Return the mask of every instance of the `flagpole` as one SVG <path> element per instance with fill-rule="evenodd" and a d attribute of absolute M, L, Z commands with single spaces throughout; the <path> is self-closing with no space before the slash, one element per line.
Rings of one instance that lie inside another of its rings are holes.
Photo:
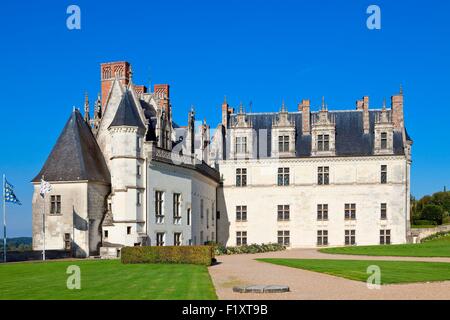
<path fill-rule="evenodd" d="M 5 179 L 5 174 L 3 174 L 3 186 L 2 184 L 3 190 L 3 229 L 4 234 L 3 241 L 3 259 L 6 264 L 6 241 L 7 243 L 6 236 L 6 210 L 5 191 L 5 183 L 6 177 Z"/>
<path fill-rule="evenodd" d="M 44 262 L 46 260 L 46 256 L 45 251 L 46 251 L 45 244 L 45 194 L 44 192 L 43 199 L 43 217 L 42 215 L 43 223 L 43 251 L 42 253 Z M 44 178 L 44 176 L 42 176 L 42 181 Z"/>

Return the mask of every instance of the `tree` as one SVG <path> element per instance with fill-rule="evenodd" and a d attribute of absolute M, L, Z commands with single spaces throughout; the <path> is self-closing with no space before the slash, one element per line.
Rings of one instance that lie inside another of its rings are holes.
<path fill-rule="evenodd" d="M 434 221 L 439 224 L 442 224 L 442 220 L 444 215 L 444 210 L 440 206 L 433 204 L 426 204 L 423 208 L 421 216 L 422 216 L 422 219 Z"/>

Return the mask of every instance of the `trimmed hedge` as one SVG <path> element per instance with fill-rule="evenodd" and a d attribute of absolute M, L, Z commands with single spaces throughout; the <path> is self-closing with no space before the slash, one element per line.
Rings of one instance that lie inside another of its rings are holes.
<path fill-rule="evenodd" d="M 417 220 L 413 221 L 413 224 L 417 226 L 422 225 L 432 225 L 437 226 L 437 223 L 435 221 L 429 220 Z"/>
<path fill-rule="evenodd" d="M 212 264 L 214 257 L 214 248 L 211 246 L 138 246 L 134 247 L 124 247 L 121 251 L 121 262 L 126 264 L 141 263 L 162 263 L 185 264 L 193 264 L 210 266 Z"/>
<path fill-rule="evenodd" d="M 215 254 L 218 255 L 244 254 L 251 254 L 269 252 L 286 250 L 285 246 L 275 243 L 270 243 L 268 244 L 259 244 L 261 245 L 255 244 L 247 245 L 232 247 L 226 247 L 222 245 L 215 246 Z"/>

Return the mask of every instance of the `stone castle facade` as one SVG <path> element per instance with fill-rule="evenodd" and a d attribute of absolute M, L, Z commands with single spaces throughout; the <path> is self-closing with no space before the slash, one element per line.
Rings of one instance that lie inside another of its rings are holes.
<path fill-rule="evenodd" d="M 73 111 L 41 171 L 33 180 L 35 191 L 33 197 L 33 248 L 40 251 L 43 246 L 43 212 L 45 212 L 46 248 L 71 250 L 79 257 L 94 255 L 116 256 L 122 246 L 145 245 L 197 245 L 212 241 L 228 245 L 277 242 L 293 247 L 303 247 L 405 243 L 409 234 L 410 171 L 412 142 L 405 129 L 403 111 L 403 93 L 392 96 L 391 108 L 369 109 L 369 97 L 358 100 L 353 111 L 329 111 L 324 100 L 319 111 L 311 111 L 310 100 L 303 100 L 295 112 L 288 111 L 284 103 L 276 113 L 246 113 L 241 105 L 236 112 L 225 100 L 222 105 L 222 122 L 213 130 L 204 122 L 196 126 L 194 110 L 189 111 L 186 126 L 179 126 L 172 119 L 169 85 L 155 85 L 152 93 L 147 91 L 147 87 L 133 84 L 130 64 L 125 61 L 101 64 L 101 94 L 94 103 L 93 118 L 87 96 L 83 116 L 79 110 Z M 50 182 L 54 188 L 44 201 L 39 195 L 39 184 L 41 177 Z"/>

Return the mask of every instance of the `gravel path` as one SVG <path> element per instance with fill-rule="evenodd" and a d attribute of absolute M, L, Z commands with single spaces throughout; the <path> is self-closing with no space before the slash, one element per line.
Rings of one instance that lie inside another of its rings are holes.
<path fill-rule="evenodd" d="M 255 261 L 256 258 L 287 258 L 373 260 L 431 261 L 436 262 L 450 262 L 450 258 L 424 258 L 402 257 L 383 257 L 336 255 L 321 253 L 314 249 L 294 249 L 286 251 L 257 254 L 233 255 L 217 257 L 219 264 L 208 268 L 216 289 L 219 299 L 292 299 L 301 300 L 316 299 L 321 300 L 326 299 L 331 300 L 348 299 L 352 300 L 363 299 L 399 299 L 403 300 L 416 299 L 450 299 L 450 281 L 440 282 L 408 284 L 382 285 L 380 289 L 368 289 L 366 283 L 315 272 Z M 259 294 L 233 293 L 232 288 L 237 285 L 255 285 L 263 285 L 289 285 L 291 292 L 278 294 Z"/>

